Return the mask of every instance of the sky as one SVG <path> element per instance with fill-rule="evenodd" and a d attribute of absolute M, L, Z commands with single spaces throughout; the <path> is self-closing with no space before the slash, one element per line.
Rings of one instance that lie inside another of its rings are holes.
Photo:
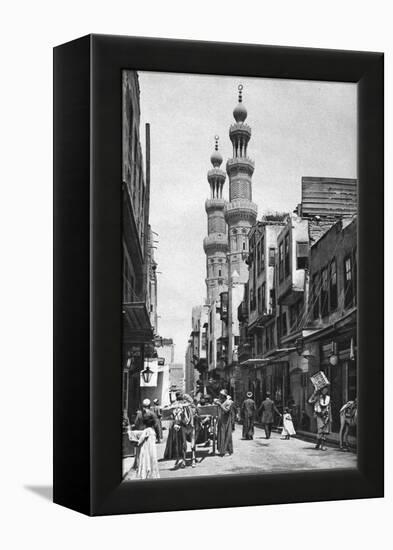
<path fill-rule="evenodd" d="M 191 326 L 191 307 L 204 303 L 206 295 L 205 277 L 206 271 L 203 239 L 207 233 L 207 218 L 204 206 L 205 200 L 211 196 L 206 172 L 211 168 L 210 156 L 214 148 L 214 136 L 219 135 L 219 148 L 224 160 L 222 167 L 225 171 L 226 160 L 232 156 L 232 146 L 229 137 L 229 127 L 234 121 L 232 112 L 238 101 L 238 85 L 243 84 L 243 102 L 248 112 L 246 123 L 251 126 L 252 133 L 247 153 L 255 162 L 255 171 L 252 180 L 253 200 L 258 206 L 258 220 L 265 212 L 292 212 L 301 199 L 301 178 L 305 176 L 357 178 L 357 84 L 325 82 L 145 72 L 138 72 L 141 92 L 141 142 L 144 150 L 145 123 L 150 122 L 151 142 L 151 189 L 150 222 L 153 230 L 158 234 L 155 255 L 158 266 L 158 331 L 161 336 L 174 339 L 175 346 L 175 362 L 183 364 Z M 228 176 L 225 182 L 223 196 L 228 199 Z"/>

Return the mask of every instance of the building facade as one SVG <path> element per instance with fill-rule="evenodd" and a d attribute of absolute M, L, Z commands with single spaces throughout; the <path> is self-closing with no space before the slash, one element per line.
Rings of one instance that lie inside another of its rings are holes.
<path fill-rule="evenodd" d="M 122 83 L 123 92 L 122 101 L 123 131 L 122 139 L 123 147 L 122 180 L 122 220 L 123 224 L 122 243 L 123 277 L 122 303 L 123 339 L 123 415 L 125 423 L 132 420 L 140 403 L 140 374 L 144 367 L 145 357 L 151 352 L 153 339 L 153 329 L 149 316 L 150 302 L 148 276 L 151 264 L 148 239 L 149 231 L 149 200 L 150 178 L 149 151 L 149 126 L 146 131 L 146 166 L 143 160 L 139 133 L 140 119 L 139 88 L 138 74 L 134 71 L 124 71 Z"/>
<path fill-rule="evenodd" d="M 303 344 L 310 371 L 324 370 L 331 383 L 332 413 L 332 431 L 337 433 L 340 427 L 339 410 L 344 403 L 357 397 L 357 226 L 357 218 L 338 220 L 311 248 L 310 257 L 310 296 L 308 307 L 306 325 L 308 333 L 304 338 Z"/>
<path fill-rule="evenodd" d="M 238 310 L 241 333 L 239 357 L 242 368 L 243 393 L 248 390 L 253 391 L 258 402 L 268 390 L 279 407 L 290 406 L 297 430 L 307 432 L 315 430 L 315 421 L 308 399 L 313 390 L 310 378 L 317 371 L 324 370 L 331 383 L 332 411 L 332 433 L 337 434 L 339 427 L 339 410 L 346 401 L 356 397 L 356 240 L 356 218 L 353 213 L 356 209 L 356 192 L 356 180 L 335 179 L 333 187 L 331 178 L 303 178 L 302 189 L 306 191 L 305 198 L 294 213 L 267 223 L 263 220 L 255 225 L 249 236 L 249 279 L 243 301 Z M 317 181 L 320 202 L 317 209 L 315 197 L 307 192 L 311 180 L 314 194 Z M 347 203 L 348 195 L 353 198 Z"/>
<path fill-rule="evenodd" d="M 185 392 L 185 368 L 183 364 L 177 363 L 173 363 L 170 367 L 169 372 L 170 384 L 171 400 L 173 401 L 175 398 L 175 392 L 178 391 Z"/>

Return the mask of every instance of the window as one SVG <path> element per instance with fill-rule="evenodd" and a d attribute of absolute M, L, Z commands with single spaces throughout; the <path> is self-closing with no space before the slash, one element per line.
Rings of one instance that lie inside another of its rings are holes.
<path fill-rule="evenodd" d="M 222 273 L 220 268 L 218 271 L 218 276 L 221 277 L 221 273 Z"/>
<path fill-rule="evenodd" d="M 207 335 L 205 331 L 202 332 L 201 348 L 202 350 L 206 350 L 207 342 Z"/>
<path fill-rule="evenodd" d="M 275 266 L 275 248 L 269 248 L 269 260 L 268 260 L 270 268 Z"/>
<path fill-rule="evenodd" d="M 330 285 L 329 292 L 330 310 L 333 311 L 337 308 L 338 303 L 337 280 L 337 270 L 336 261 L 334 258 L 330 264 Z"/>
<path fill-rule="evenodd" d="M 287 317 L 285 312 L 282 313 L 281 322 L 281 332 L 282 336 L 286 335 L 287 333 Z"/>
<path fill-rule="evenodd" d="M 250 308 L 251 310 L 255 310 L 256 303 L 255 302 L 254 292 L 252 288 L 250 291 Z"/>
<path fill-rule="evenodd" d="M 290 309 L 290 325 L 291 329 L 294 328 L 297 323 L 299 314 L 299 302 L 296 302 Z"/>
<path fill-rule="evenodd" d="M 319 285 L 319 274 L 317 273 L 313 275 L 312 280 L 312 294 L 311 292 L 312 300 L 312 304 L 313 318 L 316 319 L 319 317 L 319 296 L 320 292 Z"/>
<path fill-rule="evenodd" d="M 321 298 L 321 313 L 322 317 L 325 317 L 328 313 L 329 309 L 328 298 L 328 270 L 329 269 L 325 268 L 322 271 L 322 277 Z"/>
<path fill-rule="evenodd" d="M 270 343 L 271 347 L 274 347 L 274 324 L 270 325 Z"/>
<path fill-rule="evenodd" d="M 243 251 L 247 250 L 246 249 L 246 244 L 247 243 L 243 242 Z"/>
<path fill-rule="evenodd" d="M 281 282 L 283 279 L 284 274 L 283 265 L 283 245 L 282 241 L 279 245 L 279 281 Z"/>
<path fill-rule="evenodd" d="M 261 312 L 264 313 L 266 309 L 266 286 L 265 282 L 264 282 L 261 287 Z"/>
<path fill-rule="evenodd" d="M 288 277 L 290 273 L 290 264 L 289 245 L 289 234 L 287 234 L 284 239 L 285 259 L 284 266 L 285 264 L 285 277 Z"/>
<path fill-rule="evenodd" d="M 308 242 L 297 242 L 296 245 L 297 251 L 296 249 L 297 263 L 297 269 L 304 269 L 308 268 Z"/>
<path fill-rule="evenodd" d="M 263 311 L 262 291 L 262 289 L 261 285 L 258 289 L 258 313 L 260 313 L 260 315 Z"/>
<path fill-rule="evenodd" d="M 352 261 L 350 255 L 344 259 L 344 303 L 345 307 L 351 306 L 353 302 L 353 276 Z"/>
<path fill-rule="evenodd" d="M 260 334 L 256 336 L 257 342 L 257 347 L 256 345 L 257 350 L 257 354 L 262 354 L 263 352 L 263 348 L 262 335 Z"/>
<path fill-rule="evenodd" d="M 266 328 L 265 339 L 265 346 L 267 351 L 270 350 L 270 335 L 269 328 Z"/>
<path fill-rule="evenodd" d="M 263 235 L 259 243 L 260 250 L 259 267 L 259 272 L 262 272 L 264 269 L 265 256 L 264 249 L 264 237 Z"/>
<path fill-rule="evenodd" d="M 273 288 L 274 289 L 270 289 L 270 301 L 269 305 L 272 310 L 275 308 L 275 301 L 276 303 L 275 294 L 275 289 Z"/>

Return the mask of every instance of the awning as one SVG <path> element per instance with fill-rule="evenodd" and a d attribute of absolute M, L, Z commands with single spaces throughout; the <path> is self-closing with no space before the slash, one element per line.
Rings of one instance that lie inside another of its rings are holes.
<path fill-rule="evenodd" d="M 249 359 L 241 363 L 241 366 L 255 366 L 259 365 L 263 366 L 274 362 L 287 354 L 292 352 L 296 350 L 296 347 L 290 347 L 286 348 L 279 348 L 270 352 L 268 356 L 256 358 Z"/>
<path fill-rule="evenodd" d="M 147 310 L 145 302 L 134 302 L 132 303 L 126 303 L 122 304 L 123 332 L 123 343 L 136 344 L 145 344 L 153 342 L 153 330 Z"/>
<path fill-rule="evenodd" d="M 356 307 L 342 317 L 336 321 L 318 330 L 317 330 L 306 336 L 304 336 L 304 342 L 306 343 L 318 340 L 323 337 L 340 333 L 349 332 L 356 329 L 357 311 Z"/>

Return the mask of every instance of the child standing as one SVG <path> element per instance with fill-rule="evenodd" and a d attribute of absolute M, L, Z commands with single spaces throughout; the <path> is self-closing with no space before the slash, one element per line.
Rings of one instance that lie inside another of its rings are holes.
<path fill-rule="evenodd" d="M 296 432 L 293 425 L 292 417 L 287 407 L 284 408 L 283 420 L 282 439 L 289 440 L 291 435 L 296 435 Z"/>

